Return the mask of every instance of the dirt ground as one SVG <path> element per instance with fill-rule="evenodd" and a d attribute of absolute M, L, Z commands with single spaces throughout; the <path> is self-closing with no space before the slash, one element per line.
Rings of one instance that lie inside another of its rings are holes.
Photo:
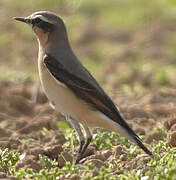
<path fill-rule="evenodd" d="M 58 161 L 58 166 L 61 167 L 65 164 L 65 160 L 72 161 L 73 159 L 72 154 L 70 149 L 63 149 L 62 146 L 66 141 L 65 137 L 56 124 L 60 120 L 65 119 L 60 115 L 52 110 L 48 104 L 45 96 L 40 91 L 39 101 L 38 105 L 34 103 L 34 97 L 36 90 L 35 86 L 31 85 L 19 85 L 7 82 L 0 82 L 0 147 L 20 152 L 21 154 L 25 154 L 24 160 L 17 165 L 17 169 L 22 167 L 25 168 L 31 168 L 38 172 L 42 167 L 39 161 L 39 154 L 47 156 L 51 159 Z M 163 127 L 167 130 L 168 134 L 167 142 L 172 146 L 176 146 L 175 138 L 176 126 L 176 91 L 173 90 L 167 93 L 161 92 L 157 92 L 140 97 L 127 97 L 120 95 L 114 101 L 118 103 L 121 112 L 125 118 L 139 135 L 145 135 L 145 142 L 150 144 L 154 140 L 158 141 L 164 138 L 162 133 L 158 132 L 152 132 L 153 127 Z M 124 162 L 126 169 L 136 169 L 138 164 L 146 162 L 151 158 L 144 154 L 135 158 L 129 162 L 125 163 L 128 159 L 121 145 L 119 144 L 113 150 L 97 151 L 96 148 L 90 145 L 86 153 L 87 154 L 92 155 L 83 163 L 92 162 L 99 168 L 104 165 L 105 166 L 115 158 L 120 158 L 120 161 Z M 47 128 L 50 132 L 47 136 L 42 133 L 43 128 Z M 0 177 L 4 178 L 7 176 L 3 173 L 0 173 Z M 117 173 L 124 173 L 122 172 L 114 172 Z"/>

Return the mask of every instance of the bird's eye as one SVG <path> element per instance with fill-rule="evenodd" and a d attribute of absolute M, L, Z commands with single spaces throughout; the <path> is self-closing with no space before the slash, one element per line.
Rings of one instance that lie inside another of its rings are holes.
<path fill-rule="evenodd" d="M 37 24 L 42 21 L 41 20 L 40 18 L 36 18 L 32 20 L 32 24 Z"/>

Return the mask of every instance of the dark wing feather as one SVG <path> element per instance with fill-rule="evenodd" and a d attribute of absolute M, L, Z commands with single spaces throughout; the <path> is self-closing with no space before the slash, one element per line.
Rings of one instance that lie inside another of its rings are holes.
<path fill-rule="evenodd" d="M 143 150 L 150 155 L 152 155 L 152 154 L 143 144 L 140 139 L 124 120 L 121 116 L 119 112 L 112 101 L 101 88 L 94 78 L 93 79 L 92 75 L 89 73 L 84 74 L 92 77 L 90 78 L 95 81 L 96 86 L 94 86 L 81 78 L 72 73 L 71 73 L 58 61 L 53 57 L 47 54 L 44 58 L 44 63 L 46 66 L 49 72 L 53 75 L 55 79 L 63 83 L 74 92 L 77 97 L 81 99 L 90 104 L 91 107 L 95 110 L 97 110 L 101 112 L 111 119 L 113 121 L 117 123 L 123 127 L 126 131 Z"/>
<path fill-rule="evenodd" d="M 44 59 L 44 62 L 50 73 L 59 81 L 63 83 L 68 87 L 80 98 L 84 100 L 92 106 L 92 108 L 99 110 L 101 112 L 107 116 L 115 122 L 119 124 L 130 132 L 131 131 L 133 132 L 126 122 L 124 121 L 114 104 L 111 100 L 104 92 L 105 91 L 101 91 L 89 83 L 83 80 L 79 77 L 67 71 L 61 63 L 51 56 L 50 55 L 46 55 Z"/>

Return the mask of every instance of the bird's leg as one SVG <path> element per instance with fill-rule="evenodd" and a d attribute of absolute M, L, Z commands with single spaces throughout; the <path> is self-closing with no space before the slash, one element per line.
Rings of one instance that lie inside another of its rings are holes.
<path fill-rule="evenodd" d="M 80 153 L 77 154 L 80 156 L 77 156 L 77 157 L 76 161 L 77 159 L 76 163 L 78 163 L 81 159 L 83 155 L 86 150 L 92 139 L 92 135 L 88 127 L 84 125 L 83 124 L 84 131 L 85 129 L 86 137 L 86 141 L 83 146 Z"/>
<path fill-rule="evenodd" d="M 66 119 L 76 131 L 78 136 L 79 142 L 79 147 L 76 159 L 75 160 L 75 164 L 78 163 L 81 158 L 82 154 L 82 150 L 84 146 L 85 142 L 85 138 L 83 134 L 79 123 L 74 119 L 72 117 L 66 116 Z"/>
<path fill-rule="evenodd" d="M 92 135 L 88 127 L 87 126 L 83 126 L 86 133 L 86 141 L 83 146 L 82 151 L 82 155 L 84 153 L 90 143 L 92 139 Z"/>

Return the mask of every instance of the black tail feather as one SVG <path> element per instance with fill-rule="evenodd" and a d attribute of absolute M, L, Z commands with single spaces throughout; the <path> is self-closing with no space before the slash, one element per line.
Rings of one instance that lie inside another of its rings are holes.
<path fill-rule="evenodd" d="M 148 155 L 153 156 L 153 153 L 143 144 L 141 139 L 136 135 L 137 136 L 133 136 L 133 138 L 137 145 L 142 149 L 144 149 L 142 150 L 148 154 Z"/>
<path fill-rule="evenodd" d="M 144 149 L 142 150 L 148 154 L 148 155 L 153 156 L 152 152 L 142 143 L 142 141 L 138 136 L 131 128 L 127 123 L 122 117 L 119 113 L 118 116 L 118 121 L 114 121 L 121 125 L 121 127 L 125 130 L 129 137 L 131 137 L 130 139 L 134 141 L 132 142 L 134 142 L 142 149 Z"/>

